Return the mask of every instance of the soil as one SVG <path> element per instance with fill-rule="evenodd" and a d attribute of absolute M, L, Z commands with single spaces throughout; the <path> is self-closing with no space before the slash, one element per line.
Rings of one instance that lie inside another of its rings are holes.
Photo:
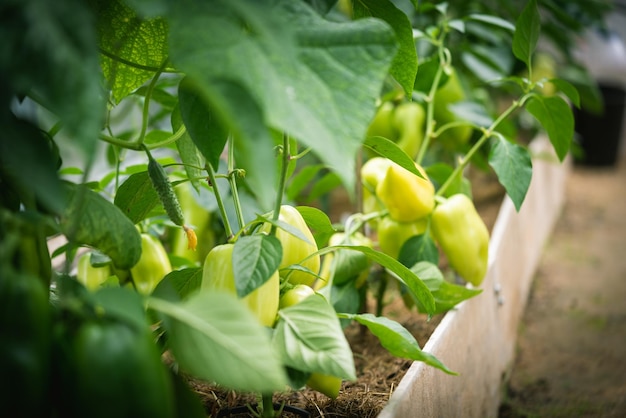
<path fill-rule="evenodd" d="M 626 251 L 626 157 L 616 167 L 594 168 L 575 165 L 568 176 L 564 209 L 547 244 L 535 277 L 525 313 L 519 331 L 516 361 L 504 391 L 504 397 L 499 418 L 530 417 L 626 417 Z M 300 409 L 304 414 L 284 412 L 283 417 L 307 416 L 312 417 L 365 418 L 378 416 L 412 362 L 391 356 L 368 331 L 353 325 L 346 329 L 346 335 L 354 351 L 358 378 L 357 382 L 344 382 L 339 397 L 332 400 L 314 391 L 304 390 L 276 395 L 274 401 Z M 194 381 L 194 388 L 201 397 L 209 416 L 248 417 L 250 413 L 227 415 L 228 409 L 256 403 L 259 399 L 226 391 Z M 412 331 L 422 348 L 443 316 L 438 316 L 429 321 L 422 315 L 404 308 L 400 298 L 394 298 L 384 313 Z M 491 178 L 478 175 L 472 182 L 478 209 L 490 230 L 498 213 L 503 191 Z"/>

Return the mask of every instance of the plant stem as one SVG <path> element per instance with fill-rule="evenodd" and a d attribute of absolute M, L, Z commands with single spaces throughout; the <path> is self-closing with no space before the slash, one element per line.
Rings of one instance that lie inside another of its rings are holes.
<path fill-rule="evenodd" d="M 231 134 L 228 139 L 228 179 L 233 197 L 234 206 L 240 230 L 245 226 L 245 222 L 239 197 L 238 195 L 237 182 L 236 178 L 237 174 L 234 168 L 234 140 Z"/>
<path fill-rule="evenodd" d="M 437 41 L 438 47 L 438 52 L 440 64 L 437 69 L 430 90 L 426 99 L 427 104 L 426 109 L 426 131 L 416 159 L 416 163 L 421 165 L 421 163 L 430 144 L 435 126 L 434 119 L 434 97 L 437 90 L 444 70 L 444 66 L 447 65 L 447 56 L 444 51 L 445 51 L 444 42 L 446 31 L 442 30 L 441 38 Z"/>
<path fill-rule="evenodd" d="M 262 417 L 265 418 L 273 418 L 274 416 L 274 409 L 273 405 L 272 394 L 270 393 L 266 393 L 262 394 Z"/>
<path fill-rule="evenodd" d="M 464 156 L 444 183 L 436 192 L 436 196 L 442 196 L 446 189 L 451 185 L 454 180 L 470 162 L 473 156 L 484 144 L 492 135 L 493 132 L 501 122 L 517 109 L 523 107 L 528 98 L 531 97 L 531 94 L 527 94 L 520 99 L 513 102 L 488 128 L 483 130 L 483 134 L 480 138 Z"/>
<path fill-rule="evenodd" d="M 165 59 L 159 68 L 155 73 L 151 81 L 147 87 L 146 92 L 144 98 L 144 103 L 142 117 L 142 124 L 140 133 L 139 137 L 136 141 L 139 145 L 143 144 L 145 137 L 146 132 L 149 118 L 149 112 L 151 95 L 160 76 L 165 68 L 168 61 L 169 60 Z"/>
<path fill-rule="evenodd" d="M 129 141 L 114 137 L 110 135 L 100 134 L 99 139 L 116 146 L 127 149 L 137 151 L 144 149 L 144 144 L 136 141 Z M 145 146 L 150 149 L 154 149 L 162 147 L 176 141 L 185 134 L 186 128 L 183 124 L 179 129 L 170 136 L 162 141 Z"/>
<path fill-rule="evenodd" d="M 286 181 L 288 166 L 291 158 L 290 151 L 290 143 L 288 134 L 284 133 L 283 135 L 282 158 L 281 170 L 280 175 L 278 189 L 276 195 L 276 199 L 274 211 L 273 216 L 273 220 L 276 221 L 279 219 L 280 211 L 282 204 L 282 199 L 286 185 Z M 274 235 L 276 231 L 276 226 L 272 225 L 270 232 L 270 235 Z"/>
<path fill-rule="evenodd" d="M 228 218 L 226 209 L 217 184 L 215 172 L 212 165 L 207 161 L 206 168 L 216 199 L 222 218 L 227 238 L 229 240 L 234 236 L 233 231 L 230 225 Z"/>

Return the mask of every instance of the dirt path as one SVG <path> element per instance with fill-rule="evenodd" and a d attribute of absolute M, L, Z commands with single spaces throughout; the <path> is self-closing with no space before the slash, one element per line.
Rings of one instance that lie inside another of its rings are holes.
<path fill-rule="evenodd" d="M 626 157 L 614 168 L 593 168 L 575 165 L 568 180 L 564 210 L 547 245 L 535 279 L 523 320 L 519 330 L 517 357 L 500 417 L 626 417 Z"/>

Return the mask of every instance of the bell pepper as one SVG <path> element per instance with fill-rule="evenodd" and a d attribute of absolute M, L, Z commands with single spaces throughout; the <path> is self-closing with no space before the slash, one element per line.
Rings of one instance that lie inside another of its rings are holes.
<path fill-rule="evenodd" d="M 77 265 L 77 279 L 90 290 L 96 290 L 108 279 L 111 274 L 111 269 L 109 265 L 99 267 L 93 266 L 91 260 L 92 252 L 87 252 L 80 256 Z"/>
<path fill-rule="evenodd" d="M 402 102 L 395 108 L 392 123 L 398 133 L 398 137 L 394 140 L 400 148 L 413 159 L 416 157 L 423 139 L 424 133 L 425 111 L 421 105 L 415 102 Z"/>
<path fill-rule="evenodd" d="M 421 105 L 415 102 L 403 102 L 397 105 L 387 100 L 379 107 L 375 116 L 368 128 L 366 135 L 367 137 L 376 136 L 380 136 L 388 139 L 394 142 L 406 153 L 413 158 L 416 156 L 423 138 L 423 127 L 425 119 L 425 110 Z"/>
<path fill-rule="evenodd" d="M 49 300 L 49 290 L 42 282 L 41 278 L 28 272 L 15 272 L 3 258 L 0 267 L 0 374 L 2 378 L 3 386 L 0 396 L 3 406 L 12 405 L 17 409 L 7 415 L 18 417 L 37 417 L 50 416 L 49 405 L 50 401 L 51 341 L 51 312 Z M 2 246 L 0 242 L 0 256 L 4 256 Z"/>
<path fill-rule="evenodd" d="M 457 74 L 454 70 L 444 85 L 437 90 L 434 97 L 434 117 L 438 128 L 448 123 L 459 121 L 461 120 L 448 106 L 465 100 L 466 96 Z M 454 147 L 467 143 L 471 136 L 473 128 L 468 125 L 463 125 L 444 130 L 438 138 L 443 144 Z"/>
<path fill-rule="evenodd" d="M 378 244 L 380 251 L 396 259 L 398 259 L 401 248 L 408 239 L 414 236 L 423 234 L 426 230 L 427 226 L 427 219 L 422 219 L 418 221 L 405 223 L 396 221 L 389 217 L 384 217 L 379 222 L 379 226 L 377 231 L 378 235 Z"/>
<path fill-rule="evenodd" d="M 306 383 L 308 387 L 321 393 L 333 399 L 337 398 L 341 389 L 342 379 L 338 377 L 319 373 L 312 373 L 308 379 Z"/>
<path fill-rule="evenodd" d="M 447 258 L 450 265 L 464 280 L 476 286 L 481 284 L 487 271 L 489 238 L 489 232 L 484 222 L 478 213 L 471 199 L 466 194 L 454 194 L 436 207 L 432 215 L 432 233 Z"/>
<path fill-rule="evenodd" d="M 423 218 L 431 213 L 435 205 L 434 196 L 434 186 L 421 166 L 415 165 L 423 177 L 419 177 L 395 163 L 392 163 L 388 168 L 384 178 L 378 184 L 376 188 L 376 194 L 388 210 L 391 217 L 395 220 L 401 222 L 413 222 Z"/>
<path fill-rule="evenodd" d="M 149 417 L 172 418 L 176 416 L 173 386 L 168 370 L 161 360 L 161 353 L 148 327 L 140 328 L 133 324 L 116 321 L 108 318 L 83 322 L 77 331 L 66 331 L 60 344 L 67 348 L 60 351 L 63 355 L 57 359 L 64 367 L 58 369 L 60 376 L 56 378 L 63 382 L 58 389 L 59 416 L 71 418 L 86 417 L 102 418 L 107 417 Z"/>
<path fill-rule="evenodd" d="M 309 286 L 302 284 L 298 284 L 293 287 L 285 292 L 280 298 L 279 303 L 279 309 L 286 308 L 295 305 L 310 296 L 315 295 L 315 290 Z"/>
<path fill-rule="evenodd" d="M 311 286 L 317 278 L 314 274 L 318 274 L 320 267 L 320 255 L 308 257 L 319 250 L 312 233 L 301 214 L 295 207 L 288 205 L 282 205 L 279 216 L 279 220 L 286 223 L 300 231 L 307 241 L 305 241 L 280 228 L 276 229 L 276 237 L 281 243 L 283 251 L 283 256 L 279 266 L 279 270 L 298 264 L 314 273 L 310 275 L 308 272 L 297 270 L 286 270 L 279 274 L 286 279 L 292 284 L 306 284 Z M 261 227 L 261 232 L 269 233 L 271 229 L 271 225 L 267 223 Z"/>
<path fill-rule="evenodd" d="M 367 137 L 378 136 L 384 137 L 391 140 L 397 135 L 392 125 L 393 115 L 395 108 L 394 104 L 389 101 L 384 101 L 379 107 L 367 130 L 366 135 Z"/>
<path fill-rule="evenodd" d="M 204 262 L 201 288 L 225 291 L 237 296 L 232 257 L 234 244 L 229 243 L 215 246 L 208 254 Z M 278 310 L 279 303 L 280 283 L 280 279 L 278 269 L 265 283 L 241 299 L 244 304 L 252 312 L 262 325 L 270 327 L 274 324 Z"/>
<path fill-rule="evenodd" d="M 360 171 L 361 175 L 361 178 L 364 188 L 373 193 L 375 192 L 378 185 L 384 178 L 389 167 L 393 162 L 387 158 L 381 157 L 372 157 L 363 164 Z"/>
<path fill-rule="evenodd" d="M 140 293 L 148 295 L 155 289 L 157 285 L 166 275 L 172 271 L 172 267 L 168 255 L 160 241 L 155 237 L 147 233 L 141 233 L 141 242 L 142 252 L 139 261 L 130 270 L 135 287 Z"/>
<path fill-rule="evenodd" d="M 326 254 L 323 260 L 321 270 L 319 275 L 322 279 L 315 282 L 314 287 L 317 290 L 327 285 L 332 280 L 333 284 L 340 285 L 348 282 L 354 280 L 355 287 L 360 288 L 368 277 L 371 264 L 370 259 L 364 254 L 357 251 L 345 249 L 340 249 L 334 252 Z M 354 233 L 347 241 L 345 238 L 345 233 L 339 232 L 332 235 L 329 240 L 328 246 L 343 245 L 341 244 L 364 246 L 372 248 L 373 244 L 370 239 L 359 232 Z M 334 268 L 334 273 L 331 278 L 331 273 Z"/>

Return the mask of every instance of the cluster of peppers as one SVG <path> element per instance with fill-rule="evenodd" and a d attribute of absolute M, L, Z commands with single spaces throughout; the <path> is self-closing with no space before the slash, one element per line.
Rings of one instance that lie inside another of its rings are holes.
<path fill-rule="evenodd" d="M 428 233 L 438 243 L 450 265 L 465 281 L 477 286 L 482 282 L 487 271 L 489 235 L 486 225 L 478 213 L 471 199 L 466 195 L 461 193 L 455 194 L 447 198 L 436 196 L 434 186 L 424 169 L 416 164 L 417 169 L 421 176 L 416 175 L 388 159 L 383 157 L 373 157 L 364 163 L 361 170 L 361 176 L 363 184 L 363 207 L 365 213 L 386 212 L 387 215 L 369 224 L 377 233 L 379 250 L 397 259 L 403 246 L 411 237 Z"/>
<path fill-rule="evenodd" d="M 313 287 L 318 277 L 321 257 L 317 254 L 318 248 L 312 233 L 299 211 L 292 205 L 281 205 L 278 220 L 299 231 L 304 240 L 280 228 L 276 229 L 275 236 L 280 242 L 283 250 L 281 262 L 276 270 L 264 284 L 240 299 L 264 327 L 273 327 L 277 319 L 278 311 L 301 302 L 308 296 L 315 294 Z M 233 258 L 234 243 L 217 244 L 204 259 L 201 289 L 225 291 L 237 296 L 234 271 Z M 342 378 L 312 373 L 305 384 L 310 387 L 332 398 L 338 397 Z M 271 233 L 272 225 L 265 222 L 256 233 L 265 234 Z M 294 269 L 293 265 L 300 265 L 302 269 Z"/>

